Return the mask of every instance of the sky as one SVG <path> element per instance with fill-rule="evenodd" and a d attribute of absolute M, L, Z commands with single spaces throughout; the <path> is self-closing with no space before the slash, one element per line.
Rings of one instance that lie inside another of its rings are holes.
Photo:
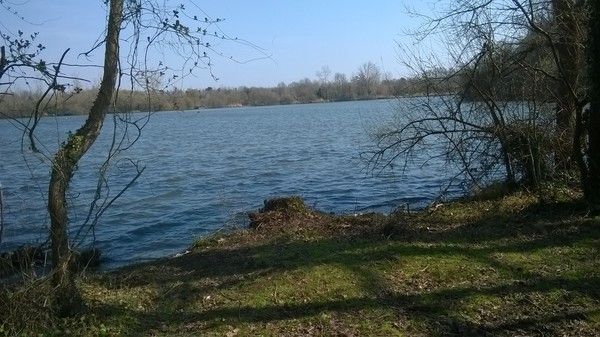
<path fill-rule="evenodd" d="M 188 3 L 188 10 L 194 2 L 208 17 L 226 19 L 218 25 L 221 30 L 230 36 L 251 42 L 256 48 L 235 44 L 216 45 L 226 56 L 214 58 L 212 71 L 219 80 L 215 81 L 204 71 L 177 83 L 180 88 L 259 86 L 274 86 L 281 82 L 288 83 L 305 78 L 316 79 L 316 71 L 327 65 L 333 73 L 339 72 L 351 76 L 363 62 L 371 61 L 394 77 L 406 76 L 409 72 L 400 60 L 398 44 L 410 45 L 414 39 L 406 33 L 417 27 L 423 20 L 408 13 L 407 9 L 426 14 L 430 14 L 437 1 L 399 0 L 356 1 L 340 0 L 195 0 L 191 4 L 186 0 L 179 0 L 172 3 Z M 91 47 L 105 27 L 106 9 L 101 0 L 5 0 L 25 21 L 5 11 L 0 12 L 0 26 L 2 30 L 14 33 L 19 29 L 28 32 L 40 32 L 39 40 L 47 46 L 44 56 L 47 60 L 58 59 L 65 48 L 72 48 L 66 59 L 70 63 L 101 64 L 99 51 L 94 58 L 87 59 L 78 55 Z M 100 81 L 99 69 L 70 68 L 71 75 L 88 78 L 92 83 Z"/>

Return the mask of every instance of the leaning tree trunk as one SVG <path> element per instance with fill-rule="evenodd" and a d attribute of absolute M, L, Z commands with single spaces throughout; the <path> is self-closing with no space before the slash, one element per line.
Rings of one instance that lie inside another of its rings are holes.
<path fill-rule="evenodd" d="M 52 168 L 49 187 L 48 206 L 51 223 L 50 233 L 53 265 L 52 283 L 54 287 L 56 305 L 61 314 L 68 315 L 78 310 L 83 303 L 74 281 L 73 271 L 70 266 L 71 254 L 68 235 L 68 217 L 66 195 L 70 181 L 79 161 L 95 141 L 101 129 L 114 92 L 118 72 L 119 40 L 123 10 L 123 0 L 111 0 L 109 11 L 105 50 L 103 76 L 99 91 L 84 125 L 68 138 L 59 149 L 55 155 Z"/>
<path fill-rule="evenodd" d="M 578 108 L 577 88 L 579 84 L 584 54 L 581 44 L 581 34 L 574 0 L 552 0 L 553 10 L 558 30 L 558 35 L 555 45 L 557 60 L 556 60 L 559 73 L 556 94 L 556 108 L 557 144 L 556 162 L 558 170 L 564 170 L 572 167 L 571 154 L 572 156 L 575 113 Z"/>
<path fill-rule="evenodd" d="M 587 164 L 587 179 L 582 179 L 585 196 L 594 213 L 600 212 L 600 1 L 591 1 L 591 17 L 589 23 L 590 27 L 589 34 L 589 43 L 588 50 L 589 62 L 590 94 L 589 92 L 591 104 L 586 124 L 588 140 Z"/>

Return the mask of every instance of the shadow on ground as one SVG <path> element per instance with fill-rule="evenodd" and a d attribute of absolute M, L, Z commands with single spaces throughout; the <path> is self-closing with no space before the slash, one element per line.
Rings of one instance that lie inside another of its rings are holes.
<path fill-rule="evenodd" d="M 232 336 L 259 333 L 283 335 L 359 335 L 392 332 L 438 336 L 554 335 L 591 336 L 599 333 L 600 301 L 600 281 L 598 257 L 600 225 L 597 220 L 584 218 L 576 205 L 552 204 L 544 206 L 530 205 L 514 212 L 489 209 L 464 221 L 442 223 L 434 215 L 404 216 L 389 220 L 398 228 L 393 235 L 383 235 L 381 226 L 367 226 L 362 230 L 348 235 L 341 228 L 338 234 L 318 237 L 275 236 L 231 246 L 235 237 L 212 241 L 190 254 L 177 258 L 132 267 L 93 279 L 98 288 L 125 293 L 144 294 L 142 304 L 137 307 L 99 298 L 91 309 L 106 320 L 123 322 L 123 331 L 130 335 L 184 335 L 194 333 Z"/>

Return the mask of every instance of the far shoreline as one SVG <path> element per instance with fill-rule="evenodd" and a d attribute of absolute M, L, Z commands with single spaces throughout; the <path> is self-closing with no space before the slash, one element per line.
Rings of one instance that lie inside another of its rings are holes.
<path fill-rule="evenodd" d="M 409 98 L 417 98 L 424 97 L 427 95 L 421 94 L 415 95 L 391 96 L 382 96 L 356 99 L 346 100 L 322 100 L 306 102 L 297 101 L 288 103 L 270 104 L 260 105 L 262 104 L 250 105 L 245 105 L 239 104 L 219 106 L 201 106 L 182 109 L 170 110 L 159 110 L 151 111 L 139 110 L 117 111 L 109 111 L 108 114 L 141 113 L 151 114 L 167 112 L 182 112 L 199 111 L 223 109 L 232 109 L 256 107 L 266 107 L 289 106 L 301 105 L 322 104 L 334 103 L 355 102 L 390 100 Z M 71 111 L 67 111 L 62 113 L 55 113 L 45 114 L 40 118 L 55 117 L 68 117 L 87 116 L 87 113 L 78 113 Z M 0 120 L 4 120 L 27 119 L 33 117 L 30 115 L 7 116 L 9 115 L 0 112 Z"/>

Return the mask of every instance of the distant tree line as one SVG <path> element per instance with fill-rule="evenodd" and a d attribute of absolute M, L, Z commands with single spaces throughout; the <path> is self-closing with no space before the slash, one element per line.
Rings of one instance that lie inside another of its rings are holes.
<path fill-rule="evenodd" d="M 317 79 L 307 78 L 287 84 L 282 82 L 274 87 L 248 87 L 226 88 L 182 89 L 176 88 L 169 90 L 153 89 L 150 96 L 145 90 L 120 90 L 111 109 L 119 112 L 142 111 L 164 111 L 208 108 L 273 105 L 375 99 L 405 96 L 423 95 L 430 90 L 431 83 L 422 77 L 394 78 L 389 74 L 383 72 L 373 62 L 366 62 L 357 69 L 356 73 L 349 77 L 345 74 L 339 73 L 332 74 L 327 66 L 316 72 Z M 97 87 L 86 89 L 75 86 L 71 86 L 59 91 L 45 109 L 47 114 L 70 115 L 87 114 L 98 91 Z M 28 91 L 21 91 L 4 98 L 3 109 L 0 113 L 1 117 L 15 117 L 30 116 L 41 93 Z M 444 90 L 456 90 L 456 88 L 449 88 Z"/>

